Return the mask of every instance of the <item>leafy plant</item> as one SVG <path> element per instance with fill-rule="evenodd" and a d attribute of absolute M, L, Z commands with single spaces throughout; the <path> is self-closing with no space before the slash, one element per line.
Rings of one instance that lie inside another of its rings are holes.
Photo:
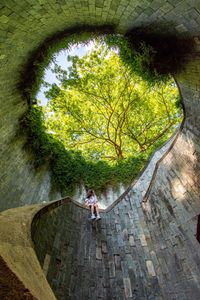
<path fill-rule="evenodd" d="M 126 33 L 125 37 L 114 34 L 108 34 L 105 39 L 110 48 L 119 48 L 120 57 L 127 67 L 135 72 L 151 85 L 156 83 L 165 82 L 171 77 L 182 71 L 186 62 L 187 64 L 187 55 L 193 52 L 194 48 L 194 42 L 192 38 L 187 37 L 178 37 L 172 34 L 162 34 L 150 32 L 149 28 L 144 28 L 133 29 Z"/>
<path fill-rule="evenodd" d="M 177 109 L 176 104 L 178 93 L 171 78 L 167 83 L 160 83 L 151 87 L 135 73 L 129 71 L 123 64 L 118 54 L 114 51 L 109 51 L 106 45 L 98 43 L 93 51 L 82 58 L 75 57 L 70 57 L 73 66 L 67 72 L 55 66 L 55 72 L 60 81 L 59 86 L 52 85 L 47 94 L 49 101 L 46 111 L 46 123 L 48 130 L 54 134 L 67 148 L 81 151 L 88 159 L 97 160 L 115 161 L 135 155 L 140 152 L 145 151 L 164 135 L 169 134 L 173 128 L 181 119 L 181 114 L 179 109 Z"/>
<path fill-rule="evenodd" d="M 155 54 L 155 50 L 150 45 L 146 44 L 144 40 L 141 40 L 137 45 L 137 46 L 130 44 L 128 37 L 126 37 L 119 35 L 110 35 L 105 36 L 105 41 L 110 49 L 118 49 L 120 57 L 126 68 L 130 70 L 134 74 L 136 74 L 151 85 L 156 83 L 165 82 L 170 77 L 158 74 L 155 68 L 152 68 L 152 62 L 154 59 Z"/>
<path fill-rule="evenodd" d="M 75 57 L 70 57 L 72 68 L 67 72 L 56 65 L 54 70 L 60 80 L 60 87 L 53 83 L 47 93 L 49 104 L 46 111 L 32 102 L 41 84 L 45 84 L 42 78 L 45 69 L 57 51 L 77 43 L 80 38 L 72 34 L 69 39 L 61 40 L 52 47 L 52 43 L 40 52 L 34 64 L 35 68 L 30 79 L 26 84 L 25 92 L 33 104 L 25 115 L 21 123 L 23 129 L 27 136 L 28 141 L 27 145 L 34 152 L 36 168 L 48 160 L 51 169 L 53 184 L 64 195 L 73 191 L 76 186 L 82 182 L 86 186 L 93 188 L 98 192 L 103 190 L 109 184 L 116 186 L 120 183 L 127 185 L 135 178 L 145 165 L 152 152 L 160 145 L 167 140 L 174 130 L 176 125 L 181 119 L 181 111 L 174 105 L 180 101 L 172 80 L 167 76 L 161 77 L 151 66 L 155 52 L 153 48 L 142 42 L 135 49 L 131 49 L 128 39 L 118 35 L 101 36 L 98 43 L 98 47 L 92 52 L 82 59 Z M 87 43 L 91 38 L 91 33 L 86 33 L 83 43 Z M 110 123 L 103 123 L 103 115 Z M 111 53 L 106 46 L 116 51 Z M 147 82 L 142 81 L 139 76 L 143 77 Z M 120 57 L 115 53 L 119 51 Z"/>
<path fill-rule="evenodd" d="M 114 30 L 112 26 L 96 26 L 95 28 L 86 26 L 83 26 L 74 28 L 71 30 L 65 30 L 51 36 L 44 41 L 39 48 L 35 50 L 30 54 L 29 58 L 25 64 L 21 66 L 21 77 L 18 83 L 18 88 L 20 92 L 27 101 L 29 105 L 37 103 L 36 96 L 43 82 L 44 73 L 50 62 L 54 60 L 56 53 L 65 49 L 69 49 L 73 46 L 79 43 L 86 44 L 93 39 L 103 34 L 108 34 Z M 80 33 L 77 36 L 76 31 Z"/>
<path fill-rule="evenodd" d="M 34 104 L 25 115 L 21 121 L 21 126 L 28 139 L 26 147 L 33 152 L 35 159 L 35 166 L 38 167 L 47 161 L 49 162 L 52 174 L 52 181 L 53 185 L 56 189 L 60 190 L 63 196 L 72 193 L 76 187 L 82 181 L 86 187 L 94 188 L 97 193 L 103 191 L 107 185 L 117 186 L 121 183 L 128 185 L 131 180 L 135 178 L 145 165 L 149 156 L 155 149 L 157 145 L 150 148 L 147 152 L 138 154 L 137 157 L 132 157 L 119 161 L 114 165 L 110 165 L 104 161 L 99 161 L 95 162 L 90 160 L 85 159 L 81 153 L 77 151 L 67 150 L 62 143 L 52 136 L 52 134 L 48 134 L 44 125 L 44 113 L 42 108 Z"/>

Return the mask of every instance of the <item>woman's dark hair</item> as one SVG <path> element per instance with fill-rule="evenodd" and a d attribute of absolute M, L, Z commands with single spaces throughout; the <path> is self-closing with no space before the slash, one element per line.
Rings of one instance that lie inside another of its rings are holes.
<path fill-rule="evenodd" d="M 90 188 L 87 192 L 87 198 L 89 198 L 94 195 L 94 191 L 91 189 Z"/>

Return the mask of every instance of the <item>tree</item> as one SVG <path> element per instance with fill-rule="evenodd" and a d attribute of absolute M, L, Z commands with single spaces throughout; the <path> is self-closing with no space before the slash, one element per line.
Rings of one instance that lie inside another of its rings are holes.
<path fill-rule="evenodd" d="M 62 69 L 56 65 L 54 70 L 60 82 L 60 86 L 53 84 L 47 93 L 49 103 L 46 109 L 46 121 L 48 130 L 56 136 L 64 144 L 67 149 L 72 149 L 82 151 L 87 158 L 95 160 L 104 160 L 115 161 L 121 160 L 147 150 L 150 147 L 159 139 L 169 135 L 181 119 L 181 112 L 175 104 L 177 102 L 178 94 L 177 89 L 172 80 L 166 83 L 161 83 L 151 87 L 133 72 L 130 73 L 121 61 L 120 57 L 116 51 L 110 51 L 105 44 L 101 44 L 97 42 L 94 49 L 81 58 L 74 56 L 68 57 L 72 64 L 68 71 Z"/>

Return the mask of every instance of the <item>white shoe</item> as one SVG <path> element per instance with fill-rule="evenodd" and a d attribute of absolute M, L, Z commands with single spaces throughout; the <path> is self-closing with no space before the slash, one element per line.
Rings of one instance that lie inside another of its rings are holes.
<path fill-rule="evenodd" d="M 100 220 L 101 219 L 100 215 L 97 215 L 96 220 Z"/>
<path fill-rule="evenodd" d="M 96 218 L 94 214 L 93 213 L 91 216 L 91 220 L 97 219 Z"/>

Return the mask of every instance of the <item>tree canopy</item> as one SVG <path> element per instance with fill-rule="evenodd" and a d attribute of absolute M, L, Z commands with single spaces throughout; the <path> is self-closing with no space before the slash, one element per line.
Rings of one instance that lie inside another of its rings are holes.
<path fill-rule="evenodd" d="M 174 130 L 177 125 L 181 121 L 182 115 L 181 111 L 177 104 L 179 101 L 179 97 L 177 89 L 173 80 L 171 79 L 167 82 L 161 82 L 151 86 L 137 75 L 132 72 L 123 64 L 117 51 L 112 51 L 104 44 L 97 42 L 94 49 L 81 58 L 74 56 L 69 56 L 67 60 L 71 61 L 72 65 L 67 71 L 55 64 L 54 72 L 59 80 L 59 85 L 52 84 L 46 94 L 49 100 L 49 102 L 45 110 L 45 115 L 47 131 L 53 134 L 68 149 L 79 151 L 89 160 L 97 161 L 102 160 L 111 163 L 134 156 L 146 151 L 154 145 L 160 140 L 166 140 Z"/>
<path fill-rule="evenodd" d="M 180 108 L 180 100 L 177 88 L 172 78 L 167 81 L 168 76 L 163 78 L 159 76 L 159 80 L 148 80 L 154 78 L 149 72 L 147 77 L 144 73 L 147 82 L 140 77 L 144 70 L 144 66 L 148 60 L 149 49 L 142 46 L 142 52 L 129 50 L 126 40 L 119 39 L 121 47 L 112 47 L 120 44 L 114 40 L 111 44 L 97 41 L 93 49 L 81 58 L 76 56 L 69 56 L 68 59 L 72 64 L 70 68 L 66 70 L 55 64 L 53 71 L 58 79 L 60 84 L 50 84 L 44 83 L 48 88 L 46 95 L 49 101 L 45 108 L 34 103 L 25 114 L 21 121 L 21 131 L 27 134 L 27 146 L 34 155 L 34 160 L 36 168 L 48 162 L 51 171 L 53 187 L 57 190 L 61 191 L 62 195 L 70 194 L 82 182 L 86 188 L 95 188 L 96 193 L 104 191 L 108 184 L 116 188 L 120 182 L 127 186 L 139 173 L 144 167 L 152 152 L 169 138 L 182 119 L 182 112 Z M 127 67 L 130 61 L 131 67 Z"/>

